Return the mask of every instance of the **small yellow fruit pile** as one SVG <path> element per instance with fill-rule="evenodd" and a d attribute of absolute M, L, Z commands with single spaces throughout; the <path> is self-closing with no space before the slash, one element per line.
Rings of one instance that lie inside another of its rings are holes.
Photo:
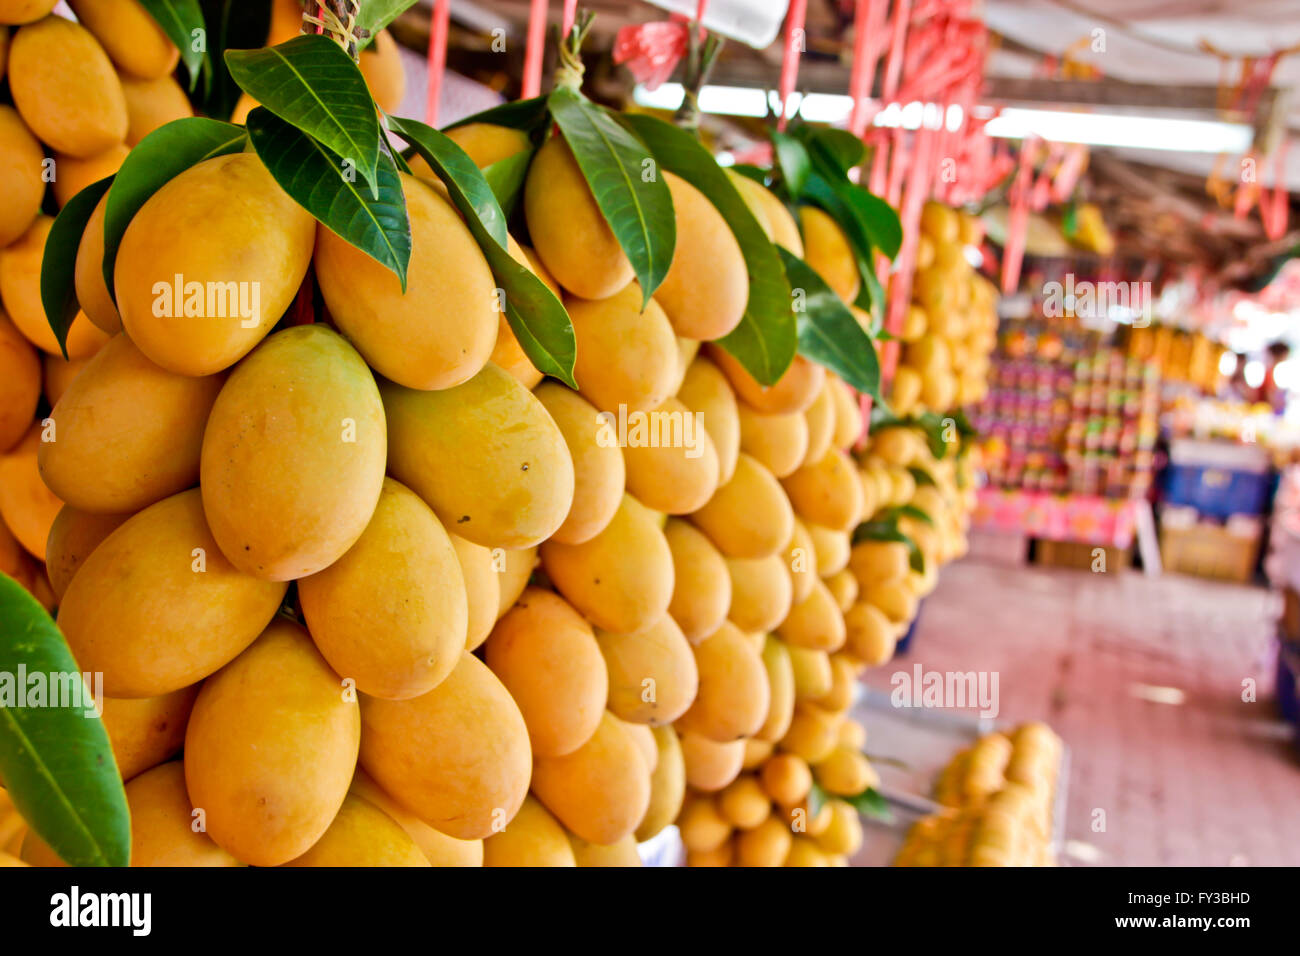
<path fill-rule="evenodd" d="M 1009 734 L 988 734 L 957 754 L 943 772 L 936 786 L 936 800 L 951 809 L 922 819 L 912 826 L 894 864 L 900 866 L 1054 866 L 1051 852 L 1052 812 L 1061 755 L 1061 741 L 1045 723 L 1033 722 L 1020 725 Z"/>
<path fill-rule="evenodd" d="M 977 218 L 931 200 L 923 209 L 912 296 L 899 337 L 903 343 L 902 358 L 896 369 L 887 400 L 892 411 L 900 417 L 921 411 L 941 412 L 979 402 L 987 392 L 990 356 L 996 344 L 997 314 L 997 291 L 991 282 L 976 273 L 965 252 L 980 243 L 983 229 Z"/>

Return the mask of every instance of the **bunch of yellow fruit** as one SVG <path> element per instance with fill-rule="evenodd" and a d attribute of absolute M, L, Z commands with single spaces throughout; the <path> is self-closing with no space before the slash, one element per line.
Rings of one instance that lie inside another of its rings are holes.
<path fill-rule="evenodd" d="M 996 286 L 975 272 L 966 252 L 980 244 L 983 227 L 977 218 L 930 200 L 923 209 L 911 299 L 899 337 L 904 345 L 888 397 L 889 406 L 899 417 L 920 411 L 942 412 L 979 402 L 987 393 L 990 357 L 997 340 Z"/>
<path fill-rule="evenodd" d="M 1051 848 L 1053 803 L 1062 750 L 1059 738 L 1045 723 L 1033 722 L 1017 726 L 1010 734 L 990 733 L 958 753 L 943 771 L 936 785 L 936 801 L 951 809 L 923 818 L 913 825 L 894 863 L 900 866 L 1054 866 Z"/>

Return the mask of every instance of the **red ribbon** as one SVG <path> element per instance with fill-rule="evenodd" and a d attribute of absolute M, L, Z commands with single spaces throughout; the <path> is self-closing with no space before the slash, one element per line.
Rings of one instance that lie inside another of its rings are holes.
<path fill-rule="evenodd" d="M 545 34 L 547 7 L 547 0 L 531 0 L 526 40 L 525 57 L 522 82 L 521 98 L 530 99 L 539 95 L 545 42 Z"/>
<path fill-rule="evenodd" d="M 431 13 L 430 36 L 427 54 L 428 80 L 426 103 L 426 122 L 429 126 L 437 127 L 441 87 L 444 74 L 449 27 L 450 0 L 435 0 Z"/>
<path fill-rule="evenodd" d="M 781 111 L 778 121 L 778 129 L 783 132 L 786 128 L 790 101 L 797 77 L 800 49 L 804 41 L 804 27 L 808 0 L 792 0 L 786 19 L 786 29 L 785 46 L 780 78 L 779 94 Z"/>

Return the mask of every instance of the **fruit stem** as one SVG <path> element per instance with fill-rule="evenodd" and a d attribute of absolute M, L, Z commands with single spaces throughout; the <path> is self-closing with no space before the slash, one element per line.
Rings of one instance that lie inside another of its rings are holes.
<path fill-rule="evenodd" d="M 360 0 L 309 0 L 303 10 L 303 31 L 327 35 L 345 50 L 355 62 L 359 58 L 358 41 L 369 37 L 369 31 L 356 27 L 356 20 L 360 10 Z M 313 6 L 316 11 L 315 15 L 311 11 Z"/>
<path fill-rule="evenodd" d="M 578 14 L 567 38 L 562 37 L 559 46 L 559 60 L 554 79 L 554 87 L 568 89 L 575 93 L 580 92 L 585 69 L 581 57 L 581 47 L 595 16 L 590 10 L 582 9 Z"/>
<path fill-rule="evenodd" d="M 710 34 L 701 42 L 702 28 L 693 22 L 689 31 L 689 44 L 685 67 L 683 101 L 674 117 L 674 123 L 680 128 L 698 134 L 700 119 L 698 100 L 699 92 L 705 84 L 724 41 L 715 34 Z"/>

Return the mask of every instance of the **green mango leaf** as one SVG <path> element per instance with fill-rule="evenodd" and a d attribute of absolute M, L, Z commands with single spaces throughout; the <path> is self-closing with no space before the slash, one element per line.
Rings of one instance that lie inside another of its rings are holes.
<path fill-rule="evenodd" d="M 547 95 L 505 103 L 461 119 L 447 126 L 447 130 L 478 123 L 508 127 L 531 133 L 548 124 L 550 120 L 550 112 Z"/>
<path fill-rule="evenodd" d="M 385 146 L 377 172 L 378 195 L 376 199 L 355 180 L 354 169 L 339 155 L 265 108 L 257 107 L 248 116 L 247 131 L 259 158 L 286 194 L 332 231 L 398 275 L 404 293 L 411 247 L 411 234 L 402 187 L 395 165 Z"/>
<path fill-rule="evenodd" d="M 647 144 L 661 167 L 681 177 L 705 195 L 725 219 L 739 243 L 750 280 L 746 309 L 739 326 L 718 342 L 734 358 L 762 385 L 773 385 L 792 363 L 798 346 L 798 331 L 792 308 L 792 297 L 779 250 L 768 238 L 734 184 L 708 151 L 689 132 L 644 113 L 623 115 L 622 121 Z"/>
<path fill-rule="evenodd" d="M 810 818 L 815 817 L 827 803 L 831 796 L 814 780 L 810 789 L 807 800 L 808 814 Z"/>
<path fill-rule="evenodd" d="M 228 120 L 232 114 L 242 91 L 230 74 L 223 53 L 228 49 L 248 49 L 263 46 L 268 38 L 271 19 L 271 3 L 249 3 L 244 0 L 200 0 L 205 21 L 208 25 L 207 38 L 207 55 L 203 61 L 204 86 L 200 100 L 203 113 L 212 118 Z"/>
<path fill-rule="evenodd" d="M 815 162 L 819 162 L 842 176 L 846 176 L 849 171 L 863 162 L 866 155 L 865 143 L 849 131 L 836 128 L 813 128 L 807 140 L 809 151 Z"/>
<path fill-rule="evenodd" d="M 374 35 L 386 27 L 403 12 L 415 4 L 415 0 L 365 0 L 360 5 L 360 10 L 357 17 L 356 26 L 370 32 L 369 36 L 358 41 L 358 49 L 362 49 L 373 42 Z"/>
<path fill-rule="evenodd" d="M 888 202 L 856 184 L 844 182 L 837 185 L 837 190 L 848 206 L 858 226 L 865 234 L 872 247 L 885 255 L 891 260 L 895 259 L 901 247 L 902 237 L 901 221 L 897 212 Z"/>
<path fill-rule="evenodd" d="M 812 162 L 808 151 L 804 144 L 793 136 L 773 130 L 771 133 L 776 167 L 780 172 L 790 200 L 797 200 L 803 196 L 809 177 L 812 172 Z"/>
<path fill-rule="evenodd" d="M 870 788 L 853 797 L 845 798 L 847 802 L 853 806 L 861 816 L 887 823 L 891 823 L 893 819 L 893 813 L 886 799 L 875 788 Z"/>
<path fill-rule="evenodd" d="M 887 340 L 895 338 L 883 326 L 887 302 L 884 290 L 879 280 L 871 257 L 858 254 L 855 249 L 855 259 L 861 283 L 859 293 L 853 304 L 869 314 L 872 319 L 871 334 L 873 338 Z"/>
<path fill-rule="evenodd" d="M 225 60 L 233 79 L 263 107 L 316 140 L 333 153 L 350 160 L 371 188 L 371 199 L 379 199 L 378 171 L 381 139 L 377 110 L 358 66 L 337 44 L 324 35 L 304 34 L 271 48 L 225 51 Z"/>
<path fill-rule="evenodd" d="M 751 164 L 735 164 L 728 168 L 733 171 L 762 185 L 766 186 L 768 171 L 758 166 Z"/>
<path fill-rule="evenodd" d="M 199 0 L 140 0 L 141 4 L 168 37 L 177 47 L 189 78 L 189 89 L 193 91 L 202 70 L 208 41 L 206 24 Z"/>
<path fill-rule="evenodd" d="M 36 833 L 70 866 L 126 866 L 129 862 L 131 839 L 128 807 L 112 749 L 88 687 L 59 629 L 44 608 L 14 579 L 0 573 L 0 777 L 16 809 Z M 40 684 L 44 687 L 40 704 L 33 696 Z"/>
<path fill-rule="evenodd" d="M 645 146 L 623 127 L 611 113 L 570 89 L 558 87 L 549 94 L 548 105 L 605 219 L 631 263 L 643 294 L 643 309 L 668 272 L 674 254 L 676 223 L 670 191 L 662 176 L 644 179 L 647 170 L 653 172 L 653 161 Z"/>
<path fill-rule="evenodd" d="M 535 150 L 525 150 L 491 164 L 483 169 L 482 173 L 508 220 L 512 215 L 524 183 Z"/>
<path fill-rule="evenodd" d="M 936 481 L 928 470 L 918 466 L 909 466 L 907 469 L 918 486 L 937 486 Z"/>
<path fill-rule="evenodd" d="M 453 202 L 461 212 L 505 294 L 506 317 L 522 348 L 538 370 L 576 388 L 573 371 L 576 354 L 576 340 L 568 314 L 561 302 L 537 276 L 509 254 L 506 219 L 486 178 L 460 146 L 443 133 L 415 120 L 389 117 L 390 127 L 413 146 L 445 183 Z"/>
<path fill-rule="evenodd" d="M 913 539 L 898 529 L 896 517 L 887 517 L 882 519 L 863 522 L 856 527 L 852 535 L 852 543 L 856 544 L 865 541 L 882 541 L 903 543 L 908 548 L 910 568 L 918 573 L 925 574 L 925 557 Z"/>
<path fill-rule="evenodd" d="M 799 354 L 829 369 L 858 391 L 878 397 L 880 388 L 880 367 L 873 342 L 848 308 L 807 263 L 783 248 L 777 247 L 793 289 L 804 293 L 795 308 L 798 331 Z"/>
<path fill-rule="evenodd" d="M 909 517 L 922 522 L 927 525 L 934 526 L 934 521 L 931 515 L 922 509 L 910 504 L 890 507 L 885 513 L 890 518 L 895 520 L 900 517 Z"/>
<path fill-rule="evenodd" d="M 67 360 L 66 337 L 79 308 L 74 284 L 76 257 L 85 228 L 100 199 L 113 183 L 113 177 L 109 176 L 83 189 L 68 201 L 60 211 L 49 232 L 42 257 L 40 283 L 41 297 L 47 320 Z"/>
<path fill-rule="evenodd" d="M 132 218 L 155 192 L 178 174 L 207 159 L 243 150 L 247 140 L 246 129 L 222 121 L 201 117 L 186 117 L 168 123 L 150 133 L 133 148 L 116 174 L 106 202 L 103 273 L 110 296 L 114 290 L 114 266 L 121 239 Z"/>

